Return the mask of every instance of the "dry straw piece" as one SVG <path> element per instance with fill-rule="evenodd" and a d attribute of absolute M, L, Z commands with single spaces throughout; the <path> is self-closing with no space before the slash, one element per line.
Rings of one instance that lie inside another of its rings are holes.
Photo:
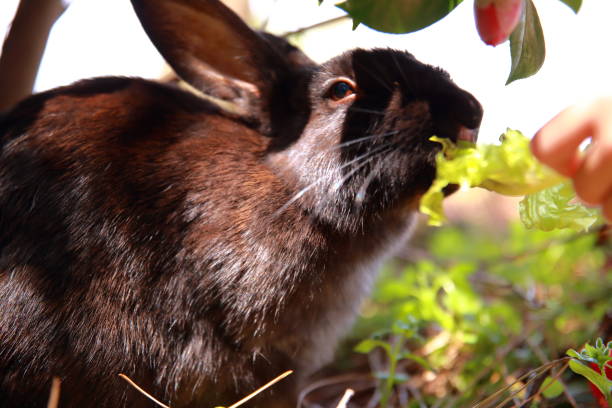
<path fill-rule="evenodd" d="M 264 385 L 245 397 L 228 407 L 227 408 L 236 408 L 254 397 L 258 394 L 293 373 L 293 371 L 289 370 L 280 375 Z M 120 373 L 119 376 L 128 382 L 132 386 L 148 398 L 160 406 L 164 408 L 171 408 L 171 407 L 162 403 L 155 398 L 139 386 L 128 377 L 124 374 Z M 226 407 L 214 407 L 217 408 L 224 408 Z"/>

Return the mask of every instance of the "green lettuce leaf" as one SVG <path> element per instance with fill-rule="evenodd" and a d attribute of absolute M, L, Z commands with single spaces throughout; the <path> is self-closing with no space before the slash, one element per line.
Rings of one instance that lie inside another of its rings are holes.
<path fill-rule="evenodd" d="M 520 205 L 521 218 L 527 227 L 548 230 L 555 228 L 587 229 L 602 219 L 597 210 L 587 208 L 574 201 L 575 194 L 570 183 L 564 183 L 564 178 L 539 162 L 531 153 L 529 146 L 530 140 L 518 131 L 509 129 L 500 137 L 501 145 L 477 145 L 461 141 L 456 145 L 449 140 L 435 137 L 430 139 L 442 144 L 442 150 L 436 157 L 437 172 L 435 181 L 422 198 L 420 204 L 420 211 L 429 216 L 429 225 L 441 225 L 445 220 L 442 202 L 444 197 L 443 189 L 450 184 L 459 184 L 461 191 L 474 187 L 481 187 L 504 195 L 515 196 L 527 195 Z"/>
<path fill-rule="evenodd" d="M 570 228 L 576 230 L 587 230 L 593 226 L 603 221 L 599 210 L 594 208 L 589 208 L 577 202 L 575 192 L 571 184 L 571 182 L 567 181 L 527 196 L 519 203 L 519 212 L 521 220 L 527 228 L 537 228 L 541 230 L 548 231 L 558 228 Z"/>

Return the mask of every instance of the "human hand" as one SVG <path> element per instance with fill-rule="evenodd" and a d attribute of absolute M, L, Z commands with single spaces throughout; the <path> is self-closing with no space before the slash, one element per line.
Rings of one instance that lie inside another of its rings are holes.
<path fill-rule="evenodd" d="M 602 98 L 583 105 L 572 106 L 563 111 L 546 124 L 532 139 L 531 148 L 534 154 L 540 161 L 566 176 L 572 178 L 576 192 L 579 198 L 589 205 L 601 206 L 604 215 L 608 221 L 612 221 L 612 98 Z M 590 137 L 593 142 L 585 152 L 579 149 L 582 142 Z"/>

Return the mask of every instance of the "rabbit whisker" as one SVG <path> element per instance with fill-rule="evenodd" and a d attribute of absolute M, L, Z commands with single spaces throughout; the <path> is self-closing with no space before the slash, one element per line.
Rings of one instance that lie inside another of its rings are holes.
<path fill-rule="evenodd" d="M 273 214 L 273 218 L 277 217 L 287 209 L 290 205 L 294 203 L 298 200 L 305 194 L 325 179 L 323 177 L 319 177 L 319 178 L 299 191 Z M 337 169 L 340 170 L 350 166 L 362 160 L 368 159 L 368 156 L 373 156 L 382 151 L 389 148 L 392 144 L 387 143 L 372 150 L 349 161 L 350 162 L 345 163 Z M 353 173 L 349 173 L 349 177 L 350 175 Z"/>
<path fill-rule="evenodd" d="M 356 195 L 355 200 L 356 204 L 361 205 L 365 199 L 367 189 L 382 166 L 384 162 L 380 161 L 375 167 L 375 168 L 370 171 Z"/>
<path fill-rule="evenodd" d="M 370 162 L 379 156 L 387 153 L 393 150 L 392 144 L 388 143 L 384 149 L 376 151 L 377 152 L 372 152 L 371 156 L 366 159 L 362 162 L 357 165 L 340 180 L 338 182 L 337 181 L 333 187 L 336 191 L 344 185 L 344 182 L 351 176 Z M 380 166 L 384 163 L 380 162 L 376 165 L 376 169 L 380 168 Z"/>
<path fill-rule="evenodd" d="M 317 153 L 317 155 L 326 153 L 346 147 L 351 145 L 370 140 L 377 138 L 382 138 L 390 136 L 397 134 L 401 132 L 406 129 L 398 129 L 400 130 L 395 130 L 378 134 L 372 134 L 355 139 L 345 142 L 339 144 L 323 150 Z"/>
<path fill-rule="evenodd" d="M 331 188 L 335 192 L 339 190 L 344 184 L 345 181 L 347 180 L 354 174 L 366 165 L 376 157 L 376 153 L 356 165 L 347 173 L 339 180 L 334 183 Z"/>
<path fill-rule="evenodd" d="M 351 106 L 347 109 L 357 112 L 367 113 L 383 116 L 385 115 L 385 112 L 383 111 L 379 111 L 371 109 L 357 107 Z"/>

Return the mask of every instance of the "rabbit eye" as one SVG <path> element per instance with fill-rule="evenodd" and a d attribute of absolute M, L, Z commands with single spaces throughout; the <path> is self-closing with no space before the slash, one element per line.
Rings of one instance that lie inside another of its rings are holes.
<path fill-rule="evenodd" d="M 332 100 L 338 101 L 351 95 L 355 93 L 355 90 L 351 84 L 345 81 L 340 81 L 333 84 L 330 90 L 330 94 L 329 95 Z"/>

